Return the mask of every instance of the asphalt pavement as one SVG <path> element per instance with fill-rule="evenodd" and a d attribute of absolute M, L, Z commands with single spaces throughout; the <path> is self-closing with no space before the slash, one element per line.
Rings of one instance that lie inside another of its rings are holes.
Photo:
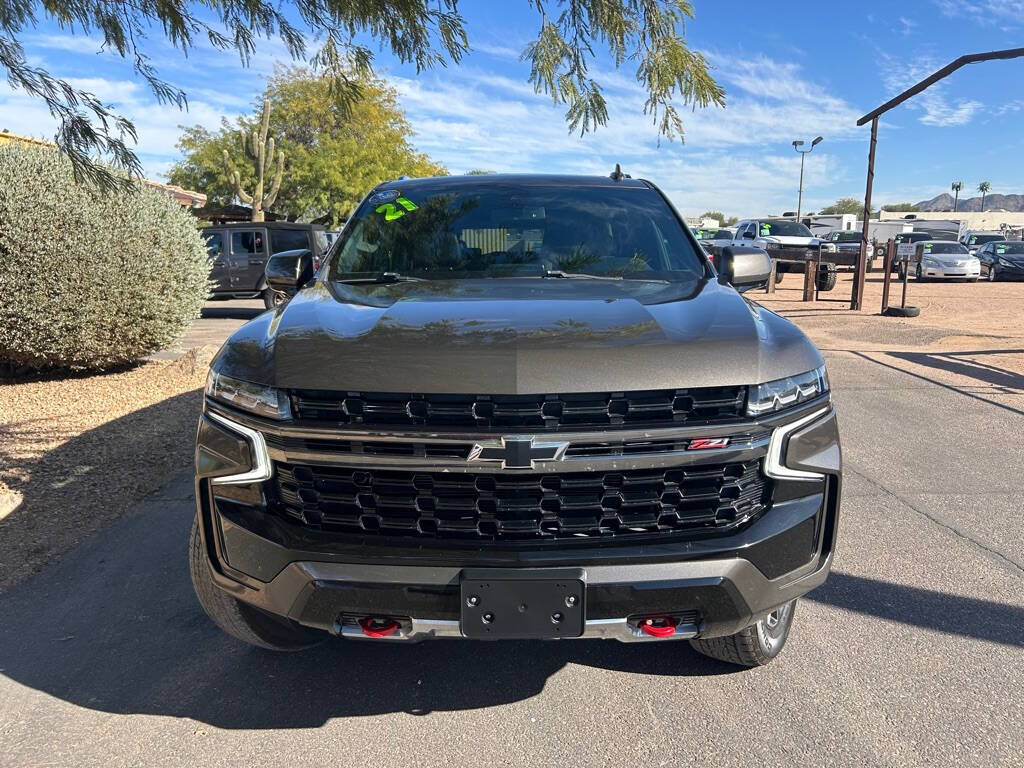
<path fill-rule="evenodd" d="M 555 765 L 675 766 L 682 765 L 1024 765 L 1024 537 L 1021 519 L 1024 395 L 993 399 L 848 352 L 827 355 L 841 425 L 846 473 L 837 557 L 830 581 L 800 602 L 788 648 L 767 668 L 743 671 L 699 656 L 685 642 L 635 646 L 606 641 L 472 643 L 453 639 L 406 647 L 331 641 L 311 651 L 286 656 L 251 649 L 217 632 L 193 599 L 186 563 L 186 541 L 193 511 L 190 476 L 182 474 L 133 512 L 0 598 L 0 766 L 75 765 L 352 765 L 356 766 Z M 1010 377 L 1019 394 L 1024 381 Z"/>

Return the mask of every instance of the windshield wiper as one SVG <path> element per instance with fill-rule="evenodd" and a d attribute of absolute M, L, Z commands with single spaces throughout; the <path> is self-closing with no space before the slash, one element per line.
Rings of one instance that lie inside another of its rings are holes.
<path fill-rule="evenodd" d="M 383 284 L 416 281 L 424 281 L 424 278 L 415 277 L 394 272 L 383 272 L 377 275 L 366 277 L 355 277 L 339 280 L 339 282 L 350 284 Z"/>
<path fill-rule="evenodd" d="M 542 277 L 547 278 L 578 279 L 584 279 L 608 281 L 620 281 L 631 280 L 647 282 L 655 282 L 668 284 L 670 281 L 660 278 L 646 277 L 638 276 L 616 276 L 596 275 L 584 273 L 575 273 L 549 269 L 545 271 Z"/>
<path fill-rule="evenodd" d="M 546 269 L 541 277 L 548 278 L 580 279 L 581 278 L 597 280 L 609 280 L 620 281 L 624 279 L 622 276 L 602 276 L 583 273 L 571 273 L 560 270 Z"/>

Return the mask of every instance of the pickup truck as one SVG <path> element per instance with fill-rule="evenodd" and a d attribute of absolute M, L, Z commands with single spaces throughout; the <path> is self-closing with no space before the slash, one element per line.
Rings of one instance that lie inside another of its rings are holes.
<path fill-rule="evenodd" d="M 751 220 L 743 220 L 738 223 L 735 238 L 731 243 L 734 247 L 751 246 L 764 249 L 770 256 L 784 258 L 797 258 L 816 259 L 821 240 L 813 235 L 809 229 L 801 223 L 786 218 L 762 218 Z M 818 276 L 818 290 L 831 290 L 836 283 L 835 264 L 835 253 L 822 252 L 821 272 Z M 776 282 L 780 282 L 785 272 L 803 272 L 803 265 L 780 260 L 776 266 Z"/>

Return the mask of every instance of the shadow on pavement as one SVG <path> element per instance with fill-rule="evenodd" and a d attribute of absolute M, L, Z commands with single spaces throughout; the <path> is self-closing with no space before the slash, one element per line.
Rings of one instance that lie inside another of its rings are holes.
<path fill-rule="evenodd" d="M 965 388 L 950 384 L 931 377 L 920 374 L 899 366 L 872 357 L 860 351 L 850 350 L 852 354 L 864 360 L 890 369 L 963 395 L 973 399 L 1015 414 L 1024 415 L 1024 410 L 1019 409 L 966 390 Z M 1002 372 L 1001 376 L 1008 374 L 1019 379 L 1020 377 L 1009 372 Z M 894 357 L 900 357 L 895 353 L 882 353 Z M 917 359 L 912 362 L 922 362 Z M 941 367 L 934 364 L 932 367 Z M 973 373 L 964 375 L 977 375 Z"/>
<path fill-rule="evenodd" d="M 202 399 L 201 389 L 196 388 L 133 411 L 82 433 L 54 448 L 47 447 L 65 438 L 68 426 L 58 419 L 25 419 L 0 427 L 0 480 L 14 495 L 16 502 L 0 519 L 0 590 L 47 564 L 114 519 L 128 512 L 139 498 L 158 489 L 166 481 L 167 467 L 188 467 L 194 448 L 194 434 Z M 68 402 L 68 408 L 90 410 L 104 407 L 93 402 Z M 191 364 L 186 356 L 177 365 Z"/>
<path fill-rule="evenodd" d="M 993 350 L 928 353 L 896 352 L 886 353 L 891 357 L 907 361 L 922 366 L 936 369 L 975 379 L 980 382 L 1003 388 L 1006 393 L 1013 394 L 1024 391 L 1024 376 L 1019 373 L 969 358 L 991 354 L 1004 355 L 1021 354 L 1024 350 L 1018 349 L 997 349 Z"/>
<path fill-rule="evenodd" d="M 1024 608 L 1017 606 L 904 585 L 833 571 L 826 583 L 809 594 L 804 598 L 843 609 L 944 633 L 993 642 L 1009 646 L 1024 648 Z"/>

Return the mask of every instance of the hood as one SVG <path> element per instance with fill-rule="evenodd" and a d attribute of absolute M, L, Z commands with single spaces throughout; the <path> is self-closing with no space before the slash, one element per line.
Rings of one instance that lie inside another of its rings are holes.
<path fill-rule="evenodd" d="M 789 236 L 768 235 L 759 237 L 760 239 L 772 242 L 777 242 L 783 245 L 805 246 L 812 245 L 816 246 L 819 242 L 818 238 L 802 236 Z"/>
<path fill-rule="evenodd" d="M 224 345 L 213 363 L 216 370 L 241 379 L 284 388 L 447 394 L 524 394 L 623 391 L 751 384 L 803 372 L 822 365 L 821 355 L 795 326 L 778 316 L 746 301 L 733 288 L 704 278 L 681 295 L 679 287 L 634 281 L 528 280 L 439 281 L 358 287 L 320 282 L 300 292 L 283 307 L 266 312 L 238 330 Z"/>
<path fill-rule="evenodd" d="M 932 260 L 944 264 L 956 264 L 963 261 L 972 260 L 977 258 L 969 253 L 925 253 L 923 254 L 922 258 Z"/>

